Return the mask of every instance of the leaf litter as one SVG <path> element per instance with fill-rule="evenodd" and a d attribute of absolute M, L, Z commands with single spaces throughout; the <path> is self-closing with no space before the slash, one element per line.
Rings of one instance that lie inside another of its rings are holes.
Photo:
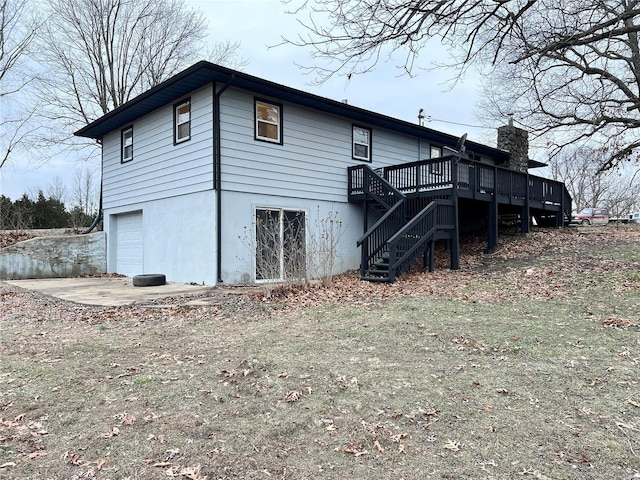
<path fill-rule="evenodd" d="M 1 284 L 2 320 L 0 376 L 0 474 L 15 478 L 157 478 L 161 476 L 198 479 L 249 478 L 513 478 L 518 475 L 539 478 L 633 478 L 640 473 L 640 413 L 638 392 L 640 284 L 640 228 L 537 230 L 527 236 L 501 236 L 498 251 L 483 256 L 484 239 L 470 238 L 464 243 L 460 271 L 449 271 L 447 253 L 439 246 L 436 272 L 422 272 L 419 265 L 390 286 L 360 282 L 355 272 L 338 276 L 330 287 L 313 284 L 283 290 L 268 297 L 259 287 L 227 289 L 195 306 L 186 305 L 194 296 L 163 299 L 164 309 L 151 304 L 113 308 L 77 305 Z"/>

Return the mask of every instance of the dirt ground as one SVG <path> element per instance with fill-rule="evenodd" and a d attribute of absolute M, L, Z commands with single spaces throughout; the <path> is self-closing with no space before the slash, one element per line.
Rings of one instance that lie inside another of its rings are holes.
<path fill-rule="evenodd" d="M 613 227 L 536 231 L 528 236 L 502 236 L 498 251 L 484 256 L 479 238 L 465 241 L 460 271 L 449 271 L 446 252 L 441 251 L 436 272 L 411 272 L 392 285 L 360 282 L 355 272 L 340 276 L 329 286 L 315 285 L 282 290 L 230 289 L 200 296 L 198 306 L 186 306 L 193 296 L 172 297 L 144 307 L 98 307 L 74 304 L 0 283 L 0 478 L 21 479 L 316 479 L 463 479 L 640 479 L 640 227 Z"/>

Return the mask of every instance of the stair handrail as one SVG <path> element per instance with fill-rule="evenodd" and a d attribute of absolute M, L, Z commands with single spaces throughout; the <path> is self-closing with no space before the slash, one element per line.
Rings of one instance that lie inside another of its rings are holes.
<path fill-rule="evenodd" d="M 370 236 L 384 224 L 390 217 L 396 213 L 396 210 L 403 208 L 405 199 L 400 199 L 402 200 L 396 203 L 377 221 L 357 240 L 357 246 L 359 246 Z"/>
<path fill-rule="evenodd" d="M 426 243 L 432 240 L 433 235 L 439 230 L 450 229 L 454 227 L 447 227 L 438 223 L 436 216 L 439 208 L 448 207 L 453 207 L 452 201 L 438 200 L 433 200 L 419 212 L 406 224 L 395 233 L 387 242 L 389 254 L 389 277 L 391 281 L 395 278 L 397 271 L 402 264 L 415 257 L 414 253 Z M 425 232 L 411 244 L 409 249 L 405 250 L 401 257 L 397 258 L 397 250 L 398 244 L 402 239 L 406 239 L 408 234 L 420 223 L 429 216 L 433 217 L 430 228 Z"/>
<path fill-rule="evenodd" d="M 378 202 L 387 208 L 391 208 L 393 205 L 383 201 L 381 197 L 373 193 L 369 188 L 369 183 L 370 177 L 380 181 L 385 190 L 385 193 L 392 194 L 393 198 L 397 199 L 394 204 L 401 200 L 407 198 L 404 194 L 396 188 L 386 179 L 369 166 L 367 165 L 362 165 L 363 171 L 367 176 L 363 176 L 363 187 L 364 193 Z"/>
<path fill-rule="evenodd" d="M 363 170 L 362 189 L 365 196 L 371 198 L 388 210 L 357 240 L 357 246 L 361 248 L 361 272 L 380 253 L 386 244 L 389 237 L 394 234 L 399 224 L 403 224 L 406 219 L 406 196 L 392 185 L 383 177 L 368 166 L 363 165 Z M 382 188 L 382 192 L 385 197 L 384 199 L 379 195 L 371 191 L 370 187 L 372 179 L 376 181 L 378 186 Z M 393 202 L 384 201 L 388 198 L 392 198 Z M 395 217 L 396 221 L 392 222 Z"/>

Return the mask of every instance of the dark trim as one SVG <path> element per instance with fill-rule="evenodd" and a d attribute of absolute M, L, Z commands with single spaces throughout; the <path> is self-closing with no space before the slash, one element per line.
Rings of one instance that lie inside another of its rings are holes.
<path fill-rule="evenodd" d="M 217 83 L 213 83 L 214 104 L 213 107 L 214 136 L 213 140 L 214 146 L 214 186 L 216 193 L 216 217 L 217 229 L 216 233 L 217 253 L 216 263 L 217 277 L 217 284 L 223 283 L 222 274 L 222 203 L 221 180 L 221 134 L 220 97 L 229 87 L 236 77 L 232 74 L 227 82 L 216 92 Z"/>
<path fill-rule="evenodd" d="M 254 140 L 279 145 L 284 145 L 283 133 L 284 113 L 284 108 L 283 104 L 269 100 L 257 97 L 254 97 Z M 258 137 L 258 129 L 257 106 L 258 103 L 269 105 L 279 108 L 278 136 L 279 136 L 278 140 L 273 140 L 266 137 Z"/>
<path fill-rule="evenodd" d="M 173 142 L 174 146 L 178 145 L 191 140 L 192 111 L 192 107 L 191 96 L 183 99 L 178 102 L 174 103 L 173 108 Z M 178 140 L 178 115 L 177 111 L 179 107 L 186 103 L 190 104 L 189 105 L 189 133 L 188 138 Z"/>
<path fill-rule="evenodd" d="M 134 152 L 134 137 L 133 124 L 121 129 L 121 143 L 120 150 L 121 164 L 128 163 L 133 160 Z M 124 155 L 124 151 L 125 147 L 124 142 L 125 132 L 131 130 L 131 158 L 125 159 Z"/>
<path fill-rule="evenodd" d="M 372 152 L 373 148 L 373 129 L 369 127 L 363 125 L 355 124 L 355 122 L 352 126 L 352 159 L 365 162 L 372 163 L 373 159 Z M 355 151 L 355 146 L 354 129 L 358 128 L 369 131 L 368 160 L 361 157 L 356 156 Z"/>

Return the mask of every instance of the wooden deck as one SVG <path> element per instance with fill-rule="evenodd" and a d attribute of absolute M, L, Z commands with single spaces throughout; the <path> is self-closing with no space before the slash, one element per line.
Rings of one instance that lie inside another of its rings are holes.
<path fill-rule="evenodd" d="M 562 213 L 570 217 L 571 213 L 571 197 L 563 183 L 537 176 L 514 171 L 505 168 L 486 165 L 467 159 L 460 159 L 456 166 L 457 156 L 447 156 L 433 159 L 386 167 L 376 170 L 378 174 L 389 182 L 396 189 L 409 197 L 414 196 L 435 197 L 456 195 L 460 198 L 517 206 L 537 210 Z M 364 165 L 349 167 L 349 200 L 355 202 L 365 200 L 363 180 Z"/>
<path fill-rule="evenodd" d="M 361 164 L 348 168 L 348 198 L 350 202 L 362 203 L 365 233 L 358 242 L 362 249 L 361 277 L 370 280 L 391 281 L 421 255 L 432 264 L 433 241 L 446 238 L 451 244 L 451 268 L 458 268 L 460 223 L 473 225 L 475 220 L 481 220 L 487 230 L 488 252 L 497 247 L 499 215 L 510 214 L 517 218 L 523 232 L 528 232 L 533 216 L 541 224 L 559 227 L 563 226 L 565 218 L 570 218 L 572 200 L 564 184 L 541 177 L 481 163 L 453 155 L 372 170 L 368 165 Z"/>

